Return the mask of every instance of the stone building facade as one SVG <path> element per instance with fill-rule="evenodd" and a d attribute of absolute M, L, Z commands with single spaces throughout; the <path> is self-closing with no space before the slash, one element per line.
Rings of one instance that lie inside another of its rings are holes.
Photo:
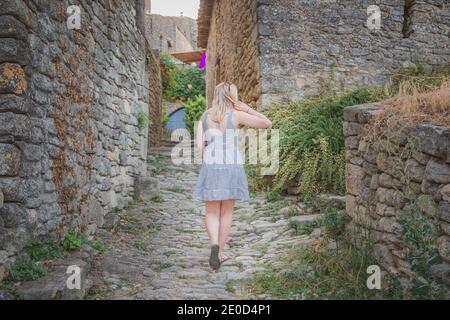
<path fill-rule="evenodd" d="M 401 0 L 378 1 L 318 0 L 201 0 L 198 22 L 198 46 L 207 49 L 207 69 L 208 101 L 210 102 L 213 85 L 225 80 L 236 82 L 245 101 L 267 106 L 273 101 L 279 101 L 286 97 L 296 100 L 315 94 L 324 88 L 324 84 L 331 83 L 337 92 L 359 86 L 381 84 L 398 68 L 417 62 L 434 65 L 449 64 L 450 54 L 449 34 L 450 30 L 450 3 L 445 0 L 428 1 L 424 0 L 409 1 Z M 367 26 L 368 6 L 376 4 L 381 12 L 381 30 L 370 30 Z"/>
<path fill-rule="evenodd" d="M 188 52 L 197 50 L 197 25 L 196 20 L 188 17 L 180 17 L 164 16 L 156 14 L 146 15 L 146 35 L 152 49 L 158 50 L 163 53 L 172 52 Z"/>
<path fill-rule="evenodd" d="M 410 291 L 414 284 L 412 279 L 424 278 L 429 282 L 432 276 L 446 288 L 446 298 L 450 297 L 450 128 L 424 124 L 405 126 L 390 137 L 384 134 L 377 136 L 378 141 L 376 145 L 367 137 L 373 125 L 371 120 L 381 111 L 381 107 L 372 104 L 347 107 L 344 112 L 344 128 L 346 151 L 346 210 L 352 218 L 352 223 L 369 230 L 374 242 L 374 250 L 377 260 L 383 268 L 392 274 L 398 275 L 403 288 Z M 417 270 L 417 259 L 427 259 L 425 266 Z"/>
<path fill-rule="evenodd" d="M 146 170 L 147 130 L 139 124 L 138 118 L 148 115 L 149 101 L 149 78 L 146 72 L 146 54 L 144 32 L 144 0 L 130 1 L 103 0 L 89 1 L 39 1 L 5 0 L 0 7 L 0 266 L 10 266 L 16 253 L 24 247 L 28 239 L 53 234 L 60 238 L 70 229 L 90 235 L 103 223 L 108 211 L 126 206 L 133 195 L 135 178 Z M 81 30 L 69 30 L 66 24 L 68 5 L 77 5 L 81 12 Z"/>

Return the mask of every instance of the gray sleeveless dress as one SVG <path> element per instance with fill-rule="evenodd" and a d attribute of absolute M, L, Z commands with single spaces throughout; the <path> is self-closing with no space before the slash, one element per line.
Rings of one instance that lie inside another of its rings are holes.
<path fill-rule="evenodd" d="M 193 194 L 194 199 L 206 201 L 225 200 L 236 200 L 249 201 L 248 182 L 243 166 L 242 156 L 238 147 L 238 131 L 233 125 L 233 112 L 231 111 L 226 113 L 226 124 L 224 132 L 220 129 L 219 123 L 214 123 L 215 128 L 208 128 L 208 112 L 203 113 L 202 121 L 205 138 L 207 144 L 205 148 L 199 176 L 196 187 Z"/>

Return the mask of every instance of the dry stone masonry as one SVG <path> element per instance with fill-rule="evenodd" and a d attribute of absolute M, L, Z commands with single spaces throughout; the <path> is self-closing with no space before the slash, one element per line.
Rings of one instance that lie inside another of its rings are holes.
<path fill-rule="evenodd" d="M 147 52 L 146 71 L 149 77 L 149 127 L 148 138 L 149 146 L 154 146 L 158 145 L 162 137 L 162 115 L 163 111 L 162 109 L 163 105 L 162 100 L 162 77 L 160 65 L 159 51 L 154 49 L 148 49 Z"/>
<path fill-rule="evenodd" d="M 108 0 L 86 1 L 38 1 L 4 0 L 0 7 L 0 266 L 8 268 L 13 262 L 15 254 L 23 248 L 28 239 L 51 234 L 62 237 L 69 228 L 89 235 L 102 225 L 107 212 L 113 208 L 126 206 L 133 195 L 134 180 L 146 168 L 147 140 L 147 129 L 140 126 L 138 119 L 148 116 L 149 80 L 146 71 L 146 50 L 143 32 L 143 1 L 122 1 Z M 66 23 L 68 5 L 78 5 L 81 11 L 81 30 L 68 30 Z"/>
<path fill-rule="evenodd" d="M 372 104 L 347 107 L 344 112 L 344 133 L 346 137 L 346 208 L 354 223 L 372 231 L 375 253 L 381 266 L 390 273 L 398 275 L 401 282 L 406 289 L 411 288 L 411 279 L 418 276 L 410 258 L 414 251 L 408 244 L 408 235 L 415 231 L 418 235 L 414 245 L 420 245 L 421 241 L 429 243 L 418 250 L 436 249 L 438 254 L 429 265 L 431 274 L 447 286 L 447 298 L 449 293 L 450 249 L 450 128 L 427 124 L 419 124 L 405 127 L 387 140 L 384 135 L 377 137 L 378 141 L 375 148 L 368 137 L 374 116 L 381 111 L 381 107 Z"/>
<path fill-rule="evenodd" d="M 287 96 L 293 100 L 315 94 L 331 82 L 335 90 L 351 89 L 363 85 L 380 85 L 397 69 L 416 62 L 440 66 L 449 62 L 450 52 L 448 35 L 450 31 L 450 3 L 444 0 L 429 1 L 425 0 L 407 1 L 403 0 L 361 1 L 333 0 L 244 0 L 216 1 L 202 0 L 199 18 L 199 46 L 208 49 L 207 82 L 209 102 L 213 85 L 225 80 L 236 81 L 245 101 L 257 101 L 262 107 Z M 367 28 L 367 7 L 377 4 L 381 11 L 381 29 L 372 31 Z"/>
<path fill-rule="evenodd" d="M 199 46 L 207 48 L 206 80 L 207 102 L 211 103 L 215 86 L 221 82 L 226 81 L 234 82 L 239 88 L 240 99 L 247 102 L 257 102 L 260 95 L 260 82 L 259 63 L 257 46 L 256 9 L 255 0 L 243 0 L 239 1 L 202 1 L 199 18 Z"/>

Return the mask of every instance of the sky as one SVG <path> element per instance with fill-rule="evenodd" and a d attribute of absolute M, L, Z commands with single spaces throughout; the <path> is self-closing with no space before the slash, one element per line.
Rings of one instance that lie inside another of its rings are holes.
<path fill-rule="evenodd" d="M 197 20 L 198 8 L 199 10 L 199 4 L 200 0 L 151 0 L 151 13 L 160 14 L 166 16 L 180 16 L 180 13 L 183 12 L 183 15 Z"/>

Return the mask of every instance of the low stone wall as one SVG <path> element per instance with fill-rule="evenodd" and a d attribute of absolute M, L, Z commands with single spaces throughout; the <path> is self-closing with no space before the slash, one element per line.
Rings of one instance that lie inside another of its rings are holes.
<path fill-rule="evenodd" d="M 159 51 L 148 49 L 147 54 L 146 71 L 149 76 L 149 127 L 148 138 L 149 146 L 157 146 L 162 138 L 162 112 L 163 114 L 162 105 L 163 107 L 162 98 L 162 78 L 160 64 Z"/>
<path fill-rule="evenodd" d="M 6 0 L 0 8 L 0 268 L 10 266 L 16 253 L 24 247 L 28 239 L 53 234 L 62 238 L 69 228 L 90 235 L 102 224 L 106 213 L 113 208 L 126 206 L 133 195 L 135 178 L 145 170 L 147 147 L 147 130 L 139 128 L 137 115 L 142 112 L 148 115 L 149 81 L 145 66 L 145 42 L 141 27 L 143 1 L 86 0 L 68 1 L 38 1 Z M 66 12 L 69 5 L 78 5 L 81 11 L 81 30 L 69 30 L 66 24 L 67 16 Z"/>
<path fill-rule="evenodd" d="M 376 256 L 381 266 L 390 273 L 399 275 L 400 283 L 408 290 L 414 285 L 412 279 L 422 275 L 416 270 L 416 262 L 412 256 L 425 249 L 423 256 L 435 251 L 436 255 L 428 265 L 431 276 L 443 283 L 449 288 L 450 256 L 450 128 L 426 124 L 419 124 L 405 127 L 397 131 L 388 139 L 389 135 L 378 135 L 373 143 L 368 138 L 374 116 L 381 111 L 381 107 L 373 104 L 347 107 L 344 112 L 344 128 L 346 152 L 346 208 L 354 223 L 371 231 Z M 422 240 L 426 244 L 426 248 L 420 248 Z M 411 239 L 417 239 L 411 247 Z"/>

